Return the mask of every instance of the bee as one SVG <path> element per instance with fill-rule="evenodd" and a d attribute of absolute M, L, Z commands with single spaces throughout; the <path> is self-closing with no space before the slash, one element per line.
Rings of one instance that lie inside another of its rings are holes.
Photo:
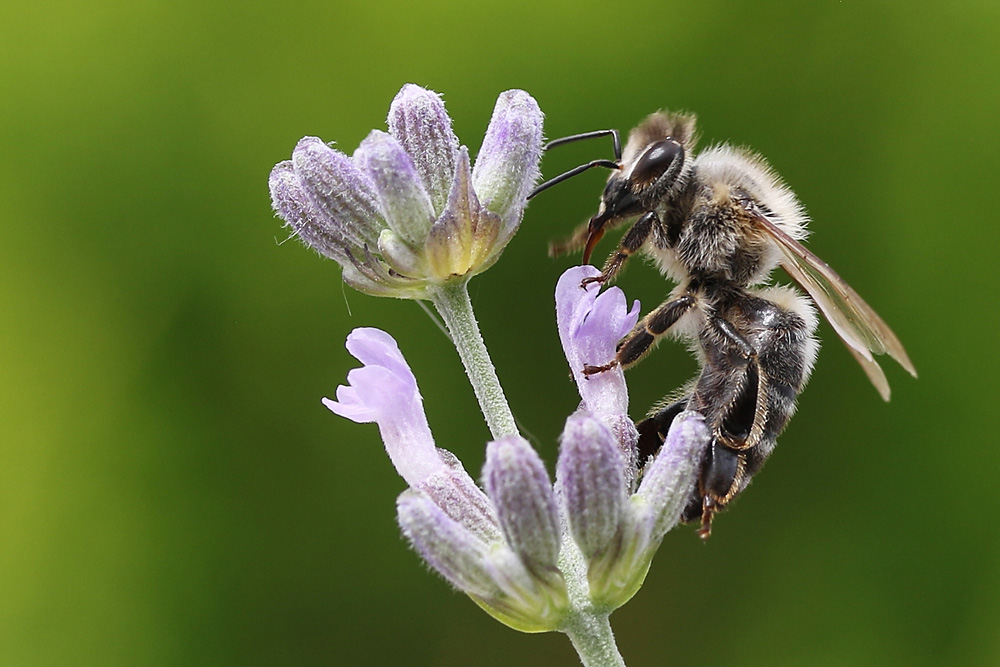
<path fill-rule="evenodd" d="M 886 353 L 915 377 L 916 371 L 901 343 L 885 322 L 834 270 L 803 245 L 808 217 L 797 198 L 760 155 L 725 144 L 711 146 L 695 155 L 695 116 L 683 113 L 656 112 L 631 131 L 623 151 L 617 130 L 590 132 L 548 142 L 546 149 L 579 140 L 611 135 L 616 159 L 591 161 L 539 185 L 530 196 L 596 166 L 612 169 L 595 215 L 565 240 L 551 245 L 552 255 L 582 249 L 585 265 L 605 230 L 631 223 L 598 275 L 584 282 L 612 282 L 633 254 L 644 253 L 675 286 L 664 303 L 644 316 L 618 346 L 615 358 L 605 365 L 584 367 L 586 375 L 636 364 L 667 334 L 687 340 L 701 366 L 696 378 L 657 405 L 638 424 L 640 462 L 658 451 L 675 416 L 686 409 L 701 413 L 712 437 L 704 454 L 697 481 L 681 518 L 686 522 L 700 521 L 699 535 L 709 537 L 714 516 L 744 490 L 777 445 L 777 438 L 795 411 L 797 398 L 809 379 L 818 351 L 816 306 L 823 313 L 885 401 L 891 396 L 886 376 L 872 355 Z M 789 286 L 768 284 L 770 274 L 780 265 L 811 299 Z"/>

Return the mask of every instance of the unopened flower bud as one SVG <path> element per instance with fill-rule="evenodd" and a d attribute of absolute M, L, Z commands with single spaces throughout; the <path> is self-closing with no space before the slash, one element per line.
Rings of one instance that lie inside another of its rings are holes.
<path fill-rule="evenodd" d="M 614 435 L 605 424 L 588 413 L 580 412 L 568 417 L 561 439 L 560 453 L 557 465 L 557 476 L 562 501 L 573 538 L 585 557 L 589 559 L 605 551 L 619 529 L 626 494 L 623 459 Z"/>
<path fill-rule="evenodd" d="M 488 444 L 483 477 L 487 493 L 496 508 L 502 530 L 508 543 L 531 570 L 542 572 L 555 568 L 560 546 L 560 530 L 555 495 L 543 462 L 528 442 L 519 436 L 509 436 Z"/>
<path fill-rule="evenodd" d="M 508 91 L 500 96 L 474 169 L 466 148 L 460 145 L 439 95 L 408 83 L 392 102 L 388 119 L 389 132 L 374 130 L 351 158 L 314 137 L 301 139 L 290 160 L 279 163 L 271 173 L 270 186 L 275 211 L 304 243 L 343 266 L 343 280 L 358 290 L 374 295 L 429 300 L 446 282 L 465 280 L 489 268 L 497 259 L 520 223 L 528 194 L 537 179 L 542 147 L 542 114 L 534 100 L 524 91 Z"/>

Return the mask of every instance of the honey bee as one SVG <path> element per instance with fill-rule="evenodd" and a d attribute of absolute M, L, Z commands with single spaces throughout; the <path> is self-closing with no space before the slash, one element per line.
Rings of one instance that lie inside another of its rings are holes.
<path fill-rule="evenodd" d="M 546 149 L 578 140 L 610 135 L 614 139 L 615 160 L 594 160 L 539 185 L 530 196 L 594 167 L 611 168 L 597 213 L 569 238 L 550 247 L 552 255 L 582 249 L 585 264 L 605 231 L 631 221 L 616 251 L 609 256 L 600 275 L 585 281 L 603 283 L 613 280 L 633 254 L 644 253 L 675 286 L 664 303 L 646 315 L 618 345 L 616 357 L 604 366 L 586 366 L 586 375 L 635 364 L 667 333 L 688 340 L 701 369 L 692 381 L 654 407 L 638 425 L 640 461 L 645 461 L 660 447 L 675 416 L 685 409 L 702 413 L 711 434 L 697 482 L 681 518 L 688 523 L 700 519 L 700 536 L 708 538 L 714 516 L 744 490 L 776 446 L 777 438 L 796 409 L 796 400 L 810 376 L 818 351 L 816 304 L 885 400 L 891 395 L 887 379 L 872 354 L 887 353 L 915 377 L 917 373 L 898 338 L 880 317 L 835 271 L 803 245 L 808 217 L 795 195 L 758 154 L 721 143 L 695 154 L 695 117 L 685 113 L 654 112 L 630 133 L 623 151 L 617 130 L 594 131 L 549 142 Z M 811 299 L 789 286 L 767 284 L 772 271 L 780 265 Z"/>

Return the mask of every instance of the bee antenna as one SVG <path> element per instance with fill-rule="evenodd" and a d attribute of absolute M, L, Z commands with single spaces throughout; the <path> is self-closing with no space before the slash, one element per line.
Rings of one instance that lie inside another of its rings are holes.
<path fill-rule="evenodd" d="M 616 170 L 622 168 L 618 162 L 610 160 L 595 160 L 579 166 L 547 181 L 538 186 L 527 195 L 528 201 L 541 192 L 551 187 L 583 172 L 595 167 L 604 167 Z"/>
<path fill-rule="evenodd" d="M 582 140 L 609 135 L 613 137 L 615 160 L 620 160 L 622 156 L 622 151 L 619 131 L 616 129 L 607 129 L 572 135 L 553 140 L 547 143 L 544 147 L 545 152 L 558 146 Z"/>
<path fill-rule="evenodd" d="M 608 129 L 588 132 L 564 137 L 550 141 L 545 145 L 543 150 L 547 151 L 554 147 L 592 138 L 596 138 L 610 135 L 613 139 L 615 160 L 595 160 L 575 168 L 543 183 L 537 187 L 527 196 L 529 200 L 539 193 L 553 186 L 594 167 L 604 167 L 612 169 L 621 169 L 620 161 L 622 156 L 620 135 L 618 129 Z"/>

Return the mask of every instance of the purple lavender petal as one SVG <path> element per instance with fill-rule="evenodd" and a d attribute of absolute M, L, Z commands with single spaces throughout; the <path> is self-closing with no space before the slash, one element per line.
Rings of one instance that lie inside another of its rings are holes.
<path fill-rule="evenodd" d="M 435 216 L 432 203 L 410 156 L 392 135 L 379 131 L 372 131 L 355 152 L 353 159 L 357 165 L 370 179 L 378 196 L 387 224 L 406 241 L 415 247 L 422 247 Z"/>
<path fill-rule="evenodd" d="M 619 528 L 626 499 L 625 465 L 615 436 L 603 422 L 583 411 L 568 417 L 560 442 L 560 453 L 557 465 L 557 479 L 563 505 L 574 540 L 588 559 L 604 551 L 611 542 Z"/>
<path fill-rule="evenodd" d="M 378 365 L 386 368 L 396 376 L 404 380 L 409 390 L 418 394 L 415 378 L 412 373 L 394 338 L 386 332 L 376 328 L 357 328 L 347 337 L 346 348 L 354 357 L 366 365 Z"/>
<path fill-rule="evenodd" d="M 413 84 L 405 84 L 392 102 L 387 122 L 390 133 L 410 156 L 430 197 L 435 213 L 440 214 L 445 205 L 454 175 L 459 146 L 459 141 L 452 129 L 452 124 L 440 95 L 434 92 Z"/>
<path fill-rule="evenodd" d="M 359 422 L 377 422 L 387 452 L 395 468 L 410 486 L 417 486 L 431 475 L 448 470 L 436 448 L 428 425 L 415 379 L 392 337 L 380 330 L 371 328 L 357 328 L 347 338 L 347 348 L 366 365 L 348 373 L 349 387 L 338 387 L 337 402 L 324 397 L 323 402 L 334 413 Z"/>
<path fill-rule="evenodd" d="M 580 287 L 583 279 L 601 274 L 595 267 L 587 266 L 570 268 L 559 279 L 556 290 L 556 304 L 557 324 L 562 345 L 581 396 L 588 410 L 603 419 L 614 419 L 627 413 L 628 398 L 624 375 L 620 367 L 589 375 L 583 375 L 584 365 L 601 366 L 614 359 L 617 342 L 636 325 L 639 314 L 639 302 L 635 301 L 631 311 L 627 310 L 624 293 L 614 286 L 599 295 L 600 288 L 597 283 L 590 283 L 585 289 Z"/>
<path fill-rule="evenodd" d="M 308 194 L 316 210 L 323 216 L 354 246 L 373 245 L 382 226 L 381 216 L 375 192 L 370 182 L 357 168 L 346 155 L 332 148 L 316 137 L 305 137 L 298 142 L 292 156 L 292 163 L 303 188 Z"/>
<path fill-rule="evenodd" d="M 519 436 L 509 436 L 487 444 L 487 455 L 483 478 L 487 493 L 496 508 L 502 531 L 508 543 L 530 569 L 537 570 L 554 569 L 559 554 L 560 540 L 558 511 L 550 479 L 541 459 L 528 442 Z"/>
<path fill-rule="evenodd" d="M 330 410 L 343 417 L 359 423 L 370 423 L 376 421 L 378 415 L 377 411 L 367 406 L 354 387 L 341 385 L 336 390 L 337 401 L 335 402 L 324 399 L 324 403 Z"/>
<path fill-rule="evenodd" d="M 473 171 L 475 189 L 486 208 L 499 215 L 503 223 L 500 246 L 504 246 L 519 225 L 530 192 L 539 177 L 539 163 L 542 152 L 542 137 L 543 115 L 534 99 L 526 92 L 519 90 L 509 90 L 499 96 Z"/>
<path fill-rule="evenodd" d="M 335 225 L 321 212 L 316 208 L 295 173 L 291 161 L 285 161 L 276 165 L 270 174 L 269 183 L 273 207 L 277 213 L 302 241 L 306 245 L 325 257 L 332 259 L 343 265 L 349 262 L 346 240 L 342 229 Z"/>

